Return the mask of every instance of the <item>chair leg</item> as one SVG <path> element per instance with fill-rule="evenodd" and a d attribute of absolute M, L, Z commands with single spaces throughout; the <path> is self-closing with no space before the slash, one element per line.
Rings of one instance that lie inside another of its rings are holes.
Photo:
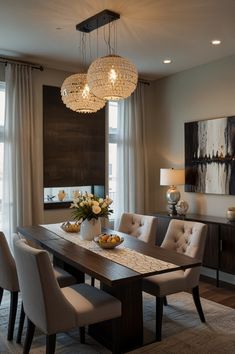
<path fill-rule="evenodd" d="M 85 327 L 81 327 L 79 328 L 80 334 L 80 342 L 81 344 L 85 344 Z"/>
<path fill-rule="evenodd" d="M 1 303 L 3 295 L 4 289 L 0 287 L 0 306 L 1 304 Z"/>
<path fill-rule="evenodd" d="M 163 309 L 164 297 L 156 297 L 156 341 L 161 341 L 162 323 Z"/>
<path fill-rule="evenodd" d="M 115 354 L 120 354 L 121 352 L 120 342 L 121 328 L 121 317 L 112 320 L 112 353 Z"/>
<path fill-rule="evenodd" d="M 199 292 L 199 286 L 197 286 L 192 289 L 192 291 L 193 299 L 198 312 L 200 318 L 203 323 L 205 322 L 205 319 L 201 304 Z"/>
<path fill-rule="evenodd" d="M 53 354 L 55 353 L 56 341 L 56 334 L 51 334 L 53 335 L 47 335 L 46 338 L 46 354 Z"/>
<path fill-rule="evenodd" d="M 13 339 L 13 335 L 15 323 L 16 314 L 18 301 L 18 293 L 16 290 L 15 292 L 11 292 L 10 309 L 9 320 L 8 329 L 8 333 L 7 338 L 8 340 L 12 340 Z"/>
<path fill-rule="evenodd" d="M 28 318 L 27 323 L 27 329 L 25 341 L 23 350 L 23 354 L 28 354 L 30 351 L 31 346 L 35 330 L 35 326 Z"/>
<path fill-rule="evenodd" d="M 164 303 L 164 306 L 167 306 L 168 305 L 167 298 L 165 295 L 163 299 Z"/>
<path fill-rule="evenodd" d="M 21 344 L 22 333 L 24 324 L 25 316 L 24 307 L 23 309 L 23 304 L 22 302 L 21 309 L 19 324 L 17 336 L 16 343 Z"/>

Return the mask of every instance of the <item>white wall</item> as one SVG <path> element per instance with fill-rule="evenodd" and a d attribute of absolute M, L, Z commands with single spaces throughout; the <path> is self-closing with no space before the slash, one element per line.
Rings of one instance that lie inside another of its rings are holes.
<path fill-rule="evenodd" d="M 235 115 L 235 56 L 231 56 L 219 61 L 200 66 L 180 73 L 167 78 L 156 81 L 150 85 L 152 89 L 148 101 L 149 106 L 147 127 L 148 133 L 149 177 L 149 196 L 148 211 L 151 212 L 165 210 L 166 206 L 165 192 L 167 188 L 159 186 L 159 171 L 161 167 L 169 168 L 170 167 L 180 168 L 184 167 L 184 122 L 195 121 L 210 118 L 222 117 L 231 115 Z M 225 217 L 226 209 L 230 206 L 235 206 L 235 196 L 215 195 L 192 193 L 184 193 L 183 188 L 179 188 L 181 191 L 181 199 L 187 200 L 190 207 L 189 212 L 194 213 Z"/>

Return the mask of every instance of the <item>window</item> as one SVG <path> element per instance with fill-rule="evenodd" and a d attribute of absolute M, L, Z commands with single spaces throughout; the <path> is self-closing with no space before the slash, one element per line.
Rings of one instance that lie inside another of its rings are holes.
<path fill-rule="evenodd" d="M 2 190 L 3 172 L 3 164 L 4 146 L 4 141 L 3 137 L 4 127 L 4 123 L 5 103 L 5 84 L 4 82 L 0 82 L 0 230 L 2 227 L 2 196 L 3 188 Z"/>
<path fill-rule="evenodd" d="M 115 215 L 116 195 L 116 182 L 117 160 L 117 119 L 118 103 L 116 102 L 109 102 L 109 195 L 110 197 L 113 201 L 113 208 L 114 212 L 110 218 L 115 219 Z"/>

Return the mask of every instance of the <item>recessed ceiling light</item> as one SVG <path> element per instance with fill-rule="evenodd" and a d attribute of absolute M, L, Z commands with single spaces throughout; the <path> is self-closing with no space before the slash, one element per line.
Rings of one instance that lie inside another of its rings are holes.
<path fill-rule="evenodd" d="M 164 64 L 168 64 L 172 63 L 172 60 L 170 59 L 164 59 L 163 62 Z"/>
<path fill-rule="evenodd" d="M 213 40 L 211 42 L 212 45 L 220 45 L 221 44 L 221 40 L 217 39 Z"/>

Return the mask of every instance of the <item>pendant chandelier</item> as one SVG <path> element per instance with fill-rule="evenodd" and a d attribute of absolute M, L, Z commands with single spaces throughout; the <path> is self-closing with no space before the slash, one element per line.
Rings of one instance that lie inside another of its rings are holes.
<path fill-rule="evenodd" d="M 97 59 L 89 66 L 87 77 L 89 86 L 94 95 L 102 99 L 107 100 L 118 100 L 123 99 L 129 97 L 136 87 L 137 83 L 138 76 L 136 68 L 130 61 L 125 58 L 121 57 L 117 55 L 109 55 Z"/>
<path fill-rule="evenodd" d="M 62 100 L 66 107 L 74 111 L 81 113 L 94 113 L 105 106 L 105 101 L 97 97 L 93 94 L 91 92 L 87 82 L 87 73 L 79 73 L 70 76 L 64 80 L 61 88 L 61 92 Z"/>
<path fill-rule="evenodd" d="M 120 100 L 129 97 L 136 87 L 138 79 L 138 73 L 134 64 L 127 59 L 117 55 L 115 51 L 112 53 L 110 41 L 110 23 L 120 18 L 119 14 L 107 10 L 105 10 L 84 21 L 76 26 L 77 30 L 84 32 L 90 32 L 104 25 L 109 24 L 109 36 L 108 41 L 109 55 L 96 59 L 89 67 L 87 75 L 87 82 L 92 93 L 97 97 L 103 100 Z"/>
<path fill-rule="evenodd" d="M 96 112 L 105 106 L 105 101 L 95 96 L 91 91 L 88 84 L 87 79 L 87 74 L 84 72 L 80 73 L 74 74 L 65 79 L 62 85 L 61 90 L 61 94 L 62 100 L 66 107 L 76 112 L 83 113 L 94 113 Z M 80 37 L 80 46 L 82 58 L 82 64 L 83 70 L 86 66 L 86 43 L 85 32 Z"/>

